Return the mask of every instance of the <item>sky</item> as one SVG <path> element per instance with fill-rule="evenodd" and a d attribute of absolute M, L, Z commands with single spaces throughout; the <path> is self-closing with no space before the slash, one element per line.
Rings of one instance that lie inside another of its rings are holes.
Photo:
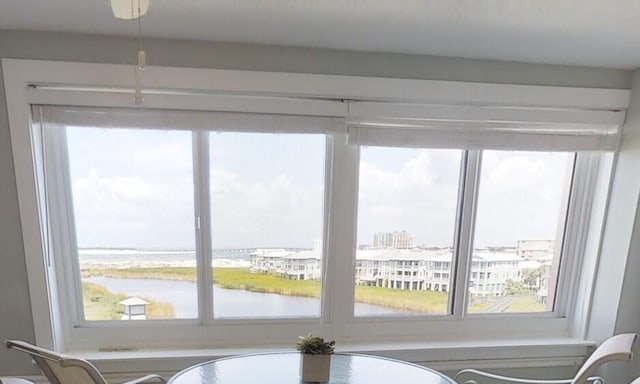
<path fill-rule="evenodd" d="M 191 133 L 186 131 L 168 131 L 67 127 L 70 170 L 78 244 L 80 248 L 99 247 L 194 248 L 195 237 Z M 322 225 L 325 139 L 324 135 L 236 133 L 227 132 L 210 134 L 210 153 L 212 228 L 213 248 L 278 247 L 311 247 L 314 239 L 322 238 Z M 415 245 L 434 246 L 452 246 L 462 150 L 363 147 L 361 151 L 357 244 L 372 244 L 374 233 L 406 230 L 413 237 Z M 523 239 L 550 239 L 555 237 L 562 198 L 567 184 L 572 155 L 564 153 L 541 153 L 484 151 L 477 213 L 476 246 L 507 246 Z"/>
<path fill-rule="evenodd" d="M 191 139 L 191 132 L 68 127 L 67 134 L 78 247 L 195 248 L 194 194 Z M 215 133 L 210 136 L 210 154 L 212 233 L 213 248 L 274 247 L 312 247 L 314 239 L 321 238 L 323 199 L 325 135 L 295 135 L 244 133 Z"/>
<path fill-rule="evenodd" d="M 406 230 L 412 237 L 414 246 L 453 247 L 461 162 L 463 154 L 461 150 L 365 147 L 361 151 L 360 175 L 358 245 L 371 244 L 374 233 Z M 475 247 L 494 246 L 516 246 L 517 240 L 536 239 L 551 239 L 555 237 L 560 216 L 562 198 L 568 184 L 572 155 L 567 153 L 541 153 L 510 151 L 487 151 L 483 152 L 478 199 L 475 236 Z"/>

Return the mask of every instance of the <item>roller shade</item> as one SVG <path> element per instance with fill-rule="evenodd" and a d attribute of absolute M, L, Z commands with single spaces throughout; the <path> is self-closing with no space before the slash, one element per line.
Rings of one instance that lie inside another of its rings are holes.
<path fill-rule="evenodd" d="M 607 111 L 477 107 L 471 106 L 430 106 L 367 102 L 359 103 L 355 102 L 351 106 L 346 121 L 349 145 L 476 149 L 493 149 L 563 151 L 615 150 L 617 144 L 621 125 L 624 120 L 624 111 Z"/>
<path fill-rule="evenodd" d="M 331 117 L 252 113 L 220 112 L 160 109 L 128 108 L 106 108 L 67 106 L 33 105 L 32 112 L 33 120 L 47 124 L 54 124 L 68 126 L 83 126 L 103 128 L 127 128 L 150 129 L 185 130 L 194 131 L 201 130 L 237 132 L 292 133 L 313 133 L 328 134 L 338 129 L 344 130 L 344 119 Z"/>
<path fill-rule="evenodd" d="M 481 107 L 477 106 L 444 106 L 365 102 L 351 102 L 346 117 L 315 116 L 240 112 L 224 112 L 139 108 L 64 106 L 56 105 L 32 105 L 34 120 L 45 123 L 75 126 L 163 129 L 280 133 L 312 133 L 329 134 L 346 129 L 348 144 L 356 145 L 474 149 L 492 149 L 566 151 L 614 150 L 618 144 L 620 125 L 624 119 L 624 111 L 603 111 Z"/>

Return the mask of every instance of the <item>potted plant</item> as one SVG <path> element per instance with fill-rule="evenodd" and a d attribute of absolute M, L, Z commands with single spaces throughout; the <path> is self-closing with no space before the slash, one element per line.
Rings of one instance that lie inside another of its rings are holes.
<path fill-rule="evenodd" d="M 305 336 L 300 336 L 295 349 L 301 352 L 301 356 L 300 373 L 302 381 L 307 382 L 318 382 L 323 383 L 329 381 L 331 356 L 334 352 L 335 341 L 326 341 L 322 338 L 310 334 Z"/>

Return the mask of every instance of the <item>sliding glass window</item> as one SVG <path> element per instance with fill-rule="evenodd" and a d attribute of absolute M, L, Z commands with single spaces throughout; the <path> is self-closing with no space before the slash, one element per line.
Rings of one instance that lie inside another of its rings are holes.
<path fill-rule="evenodd" d="M 571 304 L 571 283 L 579 272 L 579 250 L 585 238 L 574 234 L 586 225 L 601 154 L 611 150 L 616 135 L 596 130 L 562 130 L 540 125 L 435 122 L 292 115 L 277 113 L 248 113 L 132 108 L 80 107 L 33 105 L 31 131 L 48 287 L 69 339 L 90 343 L 142 344 L 151 337 L 163 346 L 186 342 L 203 347 L 213 340 L 225 345 L 240 345 L 258 338 L 263 345 L 285 342 L 309 331 L 357 341 L 426 338 L 425 328 L 437 332 L 474 329 L 481 333 L 519 320 L 521 329 L 544 326 L 537 320 L 546 318 L 554 329 L 566 329 L 566 307 Z"/>
<path fill-rule="evenodd" d="M 34 117 L 41 120 L 34 125 L 34 137 L 41 137 L 42 163 L 50 225 L 47 239 L 68 295 L 66 301 L 77 325 L 98 321 L 153 320 L 252 318 L 319 317 L 324 257 L 323 253 L 327 135 L 333 128 L 333 119 L 292 116 L 93 108 L 38 107 L 33 107 Z"/>
<path fill-rule="evenodd" d="M 358 231 L 355 276 L 355 304 L 354 311 L 356 316 L 387 315 L 415 315 L 422 314 L 441 315 L 449 313 L 449 295 L 452 285 L 454 269 L 453 252 L 462 155 L 461 150 L 370 147 L 361 147 L 360 151 L 359 182 Z"/>
<path fill-rule="evenodd" d="M 319 134 L 284 134 L 224 132 L 210 134 L 210 182 L 214 293 L 213 291 L 214 317 L 221 318 L 320 316 L 320 300 L 323 254 L 322 242 L 324 183 L 324 167 L 326 136 Z"/>
<path fill-rule="evenodd" d="M 553 310 L 563 241 L 574 166 L 575 153 L 557 152 L 527 152 L 486 150 L 482 154 L 474 242 L 468 286 L 469 299 L 468 308 L 469 313 L 494 313 L 541 312 Z"/>
<path fill-rule="evenodd" d="M 68 236 L 77 239 L 65 256 L 76 258 L 80 271 L 82 306 L 85 320 L 170 319 L 198 318 L 195 265 L 194 190 L 190 132 L 115 128 L 73 127 L 49 127 L 44 136 L 51 138 L 59 134 L 60 147 L 50 149 L 57 150 L 67 147 L 69 186 L 75 231 Z"/>

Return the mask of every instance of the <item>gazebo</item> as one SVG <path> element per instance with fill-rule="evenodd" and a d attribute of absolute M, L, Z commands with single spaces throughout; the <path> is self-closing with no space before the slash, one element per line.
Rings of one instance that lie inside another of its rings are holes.
<path fill-rule="evenodd" d="M 149 303 L 139 298 L 135 297 L 131 297 L 127 299 L 120 302 L 124 307 L 124 312 L 120 320 L 147 320 L 146 311 L 146 307 Z"/>

